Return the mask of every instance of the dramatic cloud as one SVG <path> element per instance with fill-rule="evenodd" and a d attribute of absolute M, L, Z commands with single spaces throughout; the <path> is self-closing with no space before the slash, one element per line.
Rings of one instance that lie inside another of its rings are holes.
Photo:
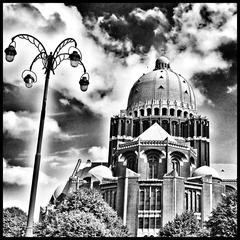
<path fill-rule="evenodd" d="M 28 167 L 12 166 L 8 164 L 7 160 L 3 158 L 3 181 L 4 183 L 22 185 L 28 185 L 31 183 L 33 170 L 32 168 Z M 48 184 L 52 184 L 56 183 L 56 180 L 58 179 L 50 177 L 44 173 L 40 171 L 39 176 L 39 184 L 43 184 L 47 185 Z"/>
<path fill-rule="evenodd" d="M 71 68 L 69 61 L 63 61 L 50 77 L 46 119 L 45 125 L 41 168 L 45 175 L 57 177 L 58 182 L 39 188 L 39 203 L 44 205 L 48 202 L 52 193 L 59 183 L 68 179 L 78 160 L 107 161 L 107 149 L 109 142 L 109 118 L 119 113 L 121 109 L 126 109 L 129 92 L 135 81 L 145 73 L 152 71 L 157 57 L 161 54 L 163 47 L 170 60 L 172 69 L 187 78 L 193 86 L 197 101 L 199 114 L 208 116 L 210 121 L 211 150 L 211 163 L 222 163 L 226 161 L 236 164 L 236 131 L 237 61 L 236 57 L 237 47 L 237 5 L 233 3 L 212 4 L 202 3 L 191 4 L 133 3 L 77 3 L 78 8 L 60 3 L 4 3 L 3 8 L 3 48 L 7 47 L 14 35 L 24 33 L 36 36 L 44 45 L 48 53 L 54 50 L 63 39 L 70 37 L 75 39 L 82 54 L 84 64 L 90 75 L 90 84 L 87 92 L 80 92 L 79 81 L 83 68 Z M 35 146 L 31 148 L 29 142 L 36 144 L 33 135 L 37 136 L 45 75 L 41 61 L 34 63 L 33 70 L 37 73 L 38 81 L 31 89 L 25 88 L 21 75 L 22 71 L 30 66 L 38 51 L 25 40 L 17 39 L 16 44 L 17 55 L 13 63 L 3 62 L 3 99 L 3 107 L 4 159 L 5 177 L 17 179 L 17 175 L 10 175 L 12 170 L 21 176 L 33 174 L 29 169 L 33 163 Z M 27 209 L 26 197 L 29 193 L 12 187 L 4 192 L 4 204 L 9 206 L 16 195 L 24 202 L 24 209 Z M 25 185 L 24 179 L 20 178 L 19 182 Z M 62 51 L 67 53 L 69 44 Z M 232 149 L 230 156 L 228 149 Z"/>
<path fill-rule="evenodd" d="M 4 112 L 3 115 L 3 133 L 9 135 L 14 138 L 23 139 L 27 139 L 38 132 L 39 123 L 39 119 L 37 118 L 36 118 L 35 114 L 30 114 L 27 112 L 16 112 L 10 111 L 8 112 Z M 69 135 L 62 132 L 56 121 L 50 118 L 46 118 L 45 123 L 44 129 L 46 137 L 51 137 L 56 139 L 67 140 L 71 138 L 73 136 L 69 136 Z"/>

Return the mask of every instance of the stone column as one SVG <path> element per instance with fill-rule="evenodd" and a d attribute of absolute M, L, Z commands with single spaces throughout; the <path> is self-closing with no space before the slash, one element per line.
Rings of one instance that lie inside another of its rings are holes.
<path fill-rule="evenodd" d="M 209 216 L 210 216 L 212 209 L 212 176 L 210 175 L 205 175 L 207 176 L 203 177 L 203 185 L 202 189 L 201 204 L 201 211 L 202 223 L 205 221 L 207 221 Z"/>
<path fill-rule="evenodd" d="M 143 125 L 142 120 L 141 118 L 139 122 L 140 126 L 140 135 L 143 131 Z"/>
<path fill-rule="evenodd" d="M 118 122 L 118 132 L 117 136 L 121 136 L 121 119 L 119 117 Z"/>
<path fill-rule="evenodd" d="M 195 119 L 194 120 L 194 136 L 197 136 L 197 123 Z"/>
<path fill-rule="evenodd" d="M 163 177 L 162 198 L 162 226 L 164 226 L 168 221 L 172 221 L 176 216 L 176 214 L 180 215 L 184 210 L 184 178 L 176 176 L 170 176 L 166 175 Z"/>

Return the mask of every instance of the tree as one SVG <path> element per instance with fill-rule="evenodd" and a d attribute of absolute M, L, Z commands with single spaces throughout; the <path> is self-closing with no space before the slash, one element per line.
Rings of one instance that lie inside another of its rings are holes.
<path fill-rule="evenodd" d="M 129 236 L 127 228 L 123 225 L 121 219 L 117 215 L 117 214 L 103 199 L 101 194 L 98 190 L 94 189 L 85 188 L 81 188 L 76 192 L 75 192 L 70 195 L 65 197 L 62 201 L 57 203 L 55 208 L 53 211 L 49 211 L 49 213 L 46 217 L 41 223 L 37 224 L 35 228 L 35 232 L 36 236 L 81 236 L 88 237 L 95 236 L 118 237 L 124 237 Z"/>
<path fill-rule="evenodd" d="M 27 220 L 27 216 L 25 212 L 19 208 L 17 207 L 9 207 L 11 208 L 7 208 L 3 209 L 3 236 L 8 237 L 20 237 L 25 235 L 26 224 Z"/>
<path fill-rule="evenodd" d="M 170 222 L 170 221 L 163 227 L 160 229 L 159 234 L 160 237 L 184 237 L 193 236 L 200 230 L 200 226 L 199 222 L 193 212 L 187 211 L 179 215 L 177 215 L 174 220 Z"/>
<path fill-rule="evenodd" d="M 213 210 L 211 215 L 206 223 L 206 227 L 209 229 L 211 238 L 212 237 L 236 237 L 237 235 L 237 191 L 232 191 L 222 196 L 222 201 L 217 205 L 216 209 Z"/>
<path fill-rule="evenodd" d="M 106 228 L 105 224 L 98 219 L 91 213 L 87 213 L 83 211 L 77 210 L 72 210 L 68 212 L 50 212 L 48 217 L 42 222 L 36 225 L 34 229 L 34 235 L 40 237 L 99 237 L 110 236 L 109 230 Z"/>

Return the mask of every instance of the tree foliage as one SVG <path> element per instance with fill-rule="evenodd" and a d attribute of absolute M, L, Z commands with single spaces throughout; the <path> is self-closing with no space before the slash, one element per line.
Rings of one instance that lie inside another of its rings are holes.
<path fill-rule="evenodd" d="M 9 207 L 11 208 L 7 208 L 3 209 L 3 236 L 8 237 L 20 237 L 25 235 L 25 231 L 27 219 L 27 216 L 25 212 L 17 207 Z"/>
<path fill-rule="evenodd" d="M 127 228 L 123 225 L 121 219 L 117 215 L 117 214 L 103 199 L 100 192 L 95 189 L 84 188 L 80 188 L 77 192 L 65 197 L 62 201 L 58 203 L 53 211 L 49 211 L 49 213 L 44 220 L 40 223 L 36 225 L 35 230 L 35 236 L 63 236 L 72 237 L 76 236 L 90 237 L 94 236 L 117 237 L 122 237 L 129 236 Z"/>
<path fill-rule="evenodd" d="M 83 211 L 77 210 L 73 210 L 68 212 L 50 212 L 48 218 L 43 221 L 35 226 L 34 235 L 40 237 L 96 237 L 101 237 L 109 235 L 109 231 L 104 224 L 91 213 L 87 213 Z"/>
<path fill-rule="evenodd" d="M 236 237 L 237 235 L 237 191 L 231 191 L 226 195 L 222 197 L 222 201 L 217 205 L 216 209 L 213 210 L 211 215 L 206 223 L 206 227 L 209 229 L 211 238 L 212 237 Z"/>
<path fill-rule="evenodd" d="M 193 212 L 187 211 L 179 215 L 177 215 L 173 221 L 169 222 L 163 227 L 160 229 L 159 234 L 160 237 L 186 237 L 195 235 L 200 229 L 200 225 L 199 222 Z"/>

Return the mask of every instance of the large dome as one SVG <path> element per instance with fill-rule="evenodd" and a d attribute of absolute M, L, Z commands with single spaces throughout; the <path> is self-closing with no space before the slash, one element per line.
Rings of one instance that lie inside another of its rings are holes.
<path fill-rule="evenodd" d="M 218 173 L 215 169 L 208 166 L 202 166 L 198 168 L 193 172 L 192 176 L 194 177 L 199 176 L 213 175 L 211 176 L 214 178 L 216 178 L 221 179 Z"/>
<path fill-rule="evenodd" d="M 179 74 L 173 71 L 170 67 L 170 62 L 168 58 L 163 56 L 156 60 L 156 66 L 153 71 L 143 75 L 136 81 L 131 90 L 129 95 L 128 102 L 127 110 L 133 110 L 136 105 L 142 105 L 148 102 L 158 102 L 161 100 L 161 105 L 173 105 L 178 106 L 182 109 L 185 109 L 195 111 L 196 109 L 196 101 L 195 96 L 193 90 L 191 86 L 185 78 Z"/>

